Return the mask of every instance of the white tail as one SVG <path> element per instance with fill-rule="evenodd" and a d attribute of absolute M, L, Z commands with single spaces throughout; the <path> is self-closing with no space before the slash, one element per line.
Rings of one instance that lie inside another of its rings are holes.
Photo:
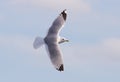
<path fill-rule="evenodd" d="M 33 43 L 33 47 L 36 49 L 37 49 L 44 44 L 44 39 L 40 37 L 36 37 Z"/>

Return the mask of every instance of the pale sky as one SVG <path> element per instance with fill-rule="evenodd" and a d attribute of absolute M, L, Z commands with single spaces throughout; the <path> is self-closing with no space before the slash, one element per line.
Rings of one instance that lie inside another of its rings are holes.
<path fill-rule="evenodd" d="M 120 1 L 118 0 L 62 0 L 1 0 L 0 3 L 0 60 L 0 82 L 120 82 L 120 25 Z M 69 39 L 70 43 L 65 43 L 60 45 L 63 55 L 63 59 L 65 68 L 65 72 L 60 72 L 56 70 L 52 65 L 47 54 L 44 46 L 38 49 L 39 50 L 34 50 L 32 44 L 36 36 L 40 36 L 44 37 L 46 34 L 48 29 L 51 25 L 54 20 L 60 13 L 63 9 L 67 9 L 68 17 L 65 26 L 62 30 L 60 35 L 65 37 Z"/>

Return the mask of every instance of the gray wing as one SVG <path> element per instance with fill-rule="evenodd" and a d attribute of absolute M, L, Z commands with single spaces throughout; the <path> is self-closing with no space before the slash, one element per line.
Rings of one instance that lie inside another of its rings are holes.
<path fill-rule="evenodd" d="M 49 29 L 48 31 L 48 35 L 52 34 L 56 34 L 57 35 L 62 27 L 63 27 L 67 17 L 66 9 L 62 12 L 61 13 L 54 21 L 52 25 Z"/>
<path fill-rule="evenodd" d="M 61 52 L 57 43 L 55 44 L 56 43 L 52 44 L 46 44 L 46 48 L 48 52 L 50 59 L 55 68 L 59 71 L 64 71 L 63 63 L 62 59 Z"/>

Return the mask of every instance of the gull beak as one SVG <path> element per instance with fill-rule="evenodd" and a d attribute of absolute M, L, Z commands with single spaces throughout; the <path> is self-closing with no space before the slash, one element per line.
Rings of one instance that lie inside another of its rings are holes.
<path fill-rule="evenodd" d="M 64 40 L 67 42 L 69 42 L 69 40 Z"/>

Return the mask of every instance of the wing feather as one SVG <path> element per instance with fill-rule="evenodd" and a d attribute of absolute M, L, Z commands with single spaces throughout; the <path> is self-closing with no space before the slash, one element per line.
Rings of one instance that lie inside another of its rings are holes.
<path fill-rule="evenodd" d="M 47 50 L 51 61 L 54 66 L 57 70 L 62 71 L 64 70 L 62 57 L 61 52 L 58 45 L 56 44 L 47 44 L 46 47 Z"/>
<path fill-rule="evenodd" d="M 52 34 L 56 34 L 57 35 L 60 31 L 64 25 L 65 22 L 67 17 L 66 10 L 65 10 L 62 12 L 61 13 L 54 21 L 48 31 L 48 35 Z"/>

